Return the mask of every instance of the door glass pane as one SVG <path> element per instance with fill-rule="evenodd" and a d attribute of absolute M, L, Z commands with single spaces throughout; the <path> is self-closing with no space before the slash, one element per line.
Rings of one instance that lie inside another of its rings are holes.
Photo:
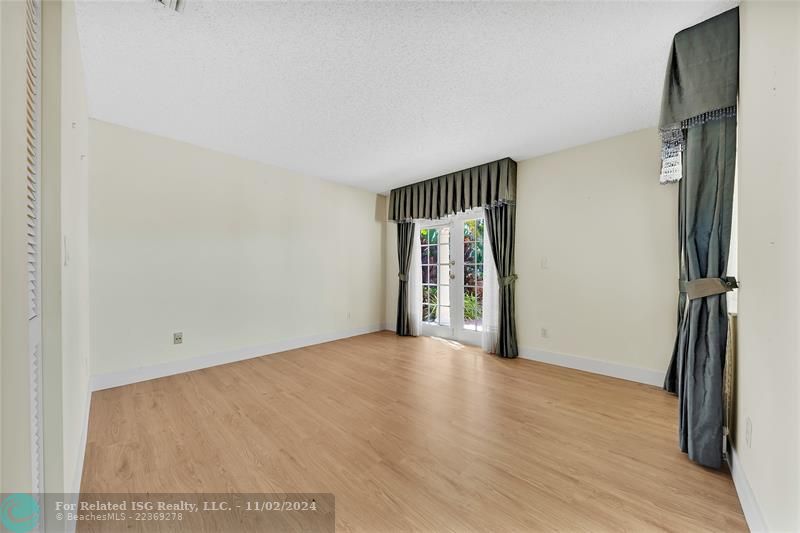
<path fill-rule="evenodd" d="M 422 321 L 428 324 L 445 325 L 450 325 L 450 242 L 450 228 L 446 227 L 424 228 L 420 229 L 422 284 Z"/>
<path fill-rule="evenodd" d="M 469 220 L 464 222 L 464 242 L 474 242 L 476 239 L 476 220 Z"/>
<path fill-rule="evenodd" d="M 476 250 L 476 243 L 472 242 L 464 242 L 464 264 L 474 263 L 477 257 Z"/>
<path fill-rule="evenodd" d="M 463 294 L 463 328 L 474 331 L 482 331 L 482 299 L 483 277 L 483 254 L 484 222 L 482 218 L 464 221 L 463 233 L 464 237 Z"/>
<path fill-rule="evenodd" d="M 464 292 L 464 329 L 476 330 L 477 321 L 479 316 L 477 298 L 474 287 L 465 287 Z"/>
<path fill-rule="evenodd" d="M 422 319 L 425 323 L 449 326 L 451 322 L 450 295 L 450 278 L 452 270 L 450 263 L 450 227 L 423 228 L 420 230 L 422 283 Z"/>
<path fill-rule="evenodd" d="M 476 268 L 474 264 L 464 264 L 464 280 L 465 290 L 467 286 L 475 286 L 477 278 L 476 279 L 476 274 L 475 270 Z"/>

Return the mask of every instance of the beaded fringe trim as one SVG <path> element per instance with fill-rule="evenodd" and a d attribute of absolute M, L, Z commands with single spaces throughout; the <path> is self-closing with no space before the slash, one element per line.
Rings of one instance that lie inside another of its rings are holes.
<path fill-rule="evenodd" d="M 679 181 L 682 176 L 682 156 L 685 146 L 685 130 L 712 121 L 736 116 L 736 105 L 703 113 L 685 120 L 678 125 L 662 128 L 660 132 L 662 141 L 662 164 L 660 178 L 660 183 L 665 184 Z"/>

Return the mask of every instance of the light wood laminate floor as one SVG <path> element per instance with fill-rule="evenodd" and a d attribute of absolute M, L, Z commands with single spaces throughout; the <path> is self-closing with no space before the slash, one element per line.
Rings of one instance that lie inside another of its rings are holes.
<path fill-rule="evenodd" d="M 504 360 L 482 353 L 479 349 L 432 338 L 400 338 L 385 331 L 98 392 L 93 395 L 82 485 L 83 492 L 334 492 L 337 531 L 550 531 L 747 530 L 730 475 L 693 465 L 676 447 L 676 399 L 657 388 L 520 359 Z"/>

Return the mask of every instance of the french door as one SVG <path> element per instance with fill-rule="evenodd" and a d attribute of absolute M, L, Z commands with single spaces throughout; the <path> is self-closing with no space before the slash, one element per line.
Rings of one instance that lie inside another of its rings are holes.
<path fill-rule="evenodd" d="M 482 331 L 483 295 L 484 220 L 481 213 L 456 215 L 443 221 L 423 223 L 420 228 L 420 262 L 422 286 L 421 317 L 421 334 L 449 338 L 472 344 L 480 344 Z"/>

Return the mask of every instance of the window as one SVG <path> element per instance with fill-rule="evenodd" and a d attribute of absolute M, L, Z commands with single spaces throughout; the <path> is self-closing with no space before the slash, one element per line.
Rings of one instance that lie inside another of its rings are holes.
<path fill-rule="evenodd" d="M 420 240 L 422 279 L 422 322 L 441 325 L 450 325 L 450 227 L 444 226 L 440 227 L 423 228 L 420 232 Z"/>
<path fill-rule="evenodd" d="M 463 272 L 464 301 L 463 306 L 463 328 L 469 330 L 482 331 L 483 282 L 484 220 L 480 218 L 467 220 L 463 222 L 464 255 Z"/>

